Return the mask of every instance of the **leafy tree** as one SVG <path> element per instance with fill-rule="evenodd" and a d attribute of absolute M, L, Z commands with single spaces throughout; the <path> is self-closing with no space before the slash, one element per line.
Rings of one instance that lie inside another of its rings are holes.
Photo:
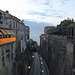
<path fill-rule="evenodd" d="M 50 30 L 49 29 L 47 33 L 49 34 L 53 33 L 52 34 L 62 35 L 66 35 L 66 31 L 67 27 L 70 27 L 75 26 L 75 24 L 74 19 L 70 19 L 68 18 L 64 20 L 59 23 L 61 24 L 57 25 L 58 26 L 54 29 Z"/>
<path fill-rule="evenodd" d="M 75 23 L 73 24 L 71 24 L 67 26 L 67 28 L 71 28 L 75 27 Z"/>
<path fill-rule="evenodd" d="M 61 29 L 61 31 L 66 30 L 67 26 L 74 23 L 74 22 L 73 18 L 72 20 L 68 18 L 66 19 L 62 21 L 61 21 L 60 25 Z"/>

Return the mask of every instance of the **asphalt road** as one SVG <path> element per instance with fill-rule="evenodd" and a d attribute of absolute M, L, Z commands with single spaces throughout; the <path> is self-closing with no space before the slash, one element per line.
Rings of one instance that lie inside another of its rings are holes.
<path fill-rule="evenodd" d="M 39 56 L 37 52 L 34 54 L 34 57 L 33 64 L 31 68 L 30 75 L 49 75 L 49 72 L 47 66 L 45 62 L 42 58 L 43 57 Z"/>
<path fill-rule="evenodd" d="M 31 70 L 30 75 L 40 75 L 40 63 L 38 54 L 37 51 L 34 55 L 33 65 L 32 66 Z"/>

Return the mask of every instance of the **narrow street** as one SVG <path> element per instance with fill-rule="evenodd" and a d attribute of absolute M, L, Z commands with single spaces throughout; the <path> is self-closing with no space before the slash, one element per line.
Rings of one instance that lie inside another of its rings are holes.
<path fill-rule="evenodd" d="M 31 68 L 30 75 L 49 75 L 48 69 L 46 64 L 45 61 L 40 57 L 42 56 L 39 56 L 37 52 L 34 54 L 34 57 L 33 64 Z"/>

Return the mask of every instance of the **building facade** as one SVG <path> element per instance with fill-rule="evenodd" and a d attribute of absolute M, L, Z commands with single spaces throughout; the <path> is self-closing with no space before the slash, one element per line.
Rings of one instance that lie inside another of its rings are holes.
<path fill-rule="evenodd" d="M 9 74 L 10 75 L 11 73 L 10 68 L 11 70 L 12 64 L 16 55 L 15 51 L 16 49 L 16 42 L 15 44 L 16 40 L 16 37 L 13 37 L 14 34 L 11 29 L 7 28 L 0 28 L 0 74 L 3 75 L 8 75 Z"/>
<path fill-rule="evenodd" d="M 47 34 L 49 32 L 47 31 L 51 31 L 49 30 L 56 28 L 53 26 L 48 26 L 44 27 L 44 34 Z"/>
<path fill-rule="evenodd" d="M 26 47 L 26 42 L 28 38 L 29 40 L 29 27 L 27 28 L 24 23 L 24 22 L 19 19 L 16 17 L 10 14 L 9 11 L 4 11 L 0 10 L 0 75 L 11 75 L 12 73 L 12 65 L 14 61 L 14 59 L 16 55 L 17 52 L 21 52 L 22 51 L 23 52 L 24 51 Z M 26 34 L 27 32 L 27 36 Z"/>

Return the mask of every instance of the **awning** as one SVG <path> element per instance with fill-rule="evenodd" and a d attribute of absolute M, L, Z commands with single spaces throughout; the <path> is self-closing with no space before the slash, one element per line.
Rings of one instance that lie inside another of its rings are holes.
<path fill-rule="evenodd" d="M 2 35 L 1 31 L 0 34 L 1 35 Z"/>
<path fill-rule="evenodd" d="M 0 29 L 2 33 L 4 33 L 6 35 L 8 34 L 2 29 Z"/>
<path fill-rule="evenodd" d="M 10 30 L 5 30 L 9 36 L 10 35 L 12 34 Z"/>
<path fill-rule="evenodd" d="M 11 29 L 10 32 L 14 35 L 15 34 Z"/>

